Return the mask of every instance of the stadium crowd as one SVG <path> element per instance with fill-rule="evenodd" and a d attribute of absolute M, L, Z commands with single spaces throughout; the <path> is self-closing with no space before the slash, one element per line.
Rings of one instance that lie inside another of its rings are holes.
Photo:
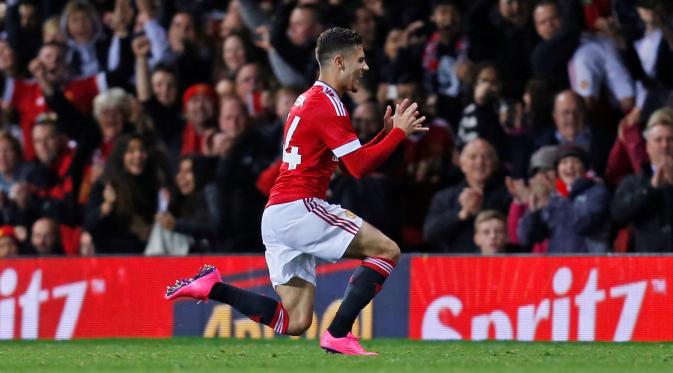
<path fill-rule="evenodd" d="M 8 0 L 0 3 L 3 31 L 0 43 L 2 114 L 0 146 L 0 257 L 18 255 L 164 254 L 261 252 L 260 218 L 281 161 L 284 121 L 297 96 L 314 82 L 318 66 L 313 53 L 319 32 L 333 26 L 351 27 L 360 33 L 370 69 L 359 92 L 342 97 L 362 144 L 379 132 L 385 107 L 407 98 L 419 102 L 431 130 L 408 141 L 376 172 L 358 180 L 343 172 L 334 175 L 328 198 L 353 211 L 397 241 L 405 252 L 484 253 L 673 252 L 673 33 L 673 6 L 666 0 L 418 0 L 414 2 L 385 0 L 274 1 L 266 0 L 90 0 Z"/>

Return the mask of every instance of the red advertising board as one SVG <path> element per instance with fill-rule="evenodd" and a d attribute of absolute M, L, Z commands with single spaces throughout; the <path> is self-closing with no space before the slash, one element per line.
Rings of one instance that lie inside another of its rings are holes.
<path fill-rule="evenodd" d="M 124 337 L 170 337 L 178 335 L 196 335 L 226 338 L 234 336 L 254 336 L 263 332 L 266 339 L 274 336 L 271 329 L 265 330 L 229 307 L 216 302 L 198 304 L 192 300 L 166 301 L 163 296 L 167 286 L 177 279 L 192 276 L 202 264 L 215 264 L 226 283 L 274 297 L 263 255 L 248 256 L 130 257 L 6 259 L 0 261 L 0 339 L 60 339 Z M 316 338 L 318 331 L 326 328 L 334 314 L 351 273 L 359 265 L 359 261 L 348 260 L 337 263 L 319 265 L 317 269 L 319 293 L 316 297 L 315 327 L 307 337 Z M 386 312 L 369 306 L 367 315 L 360 318 L 358 326 L 365 337 L 371 337 L 374 330 L 373 318 L 375 314 Z M 407 333 L 401 324 L 398 333 Z"/>
<path fill-rule="evenodd" d="M 216 265 L 224 276 L 259 270 L 259 279 L 246 277 L 247 282 L 269 283 L 264 256 L 238 256 L 234 257 L 141 258 L 135 257 L 95 258 L 16 259 L 0 261 L 0 339 L 63 339 L 97 337 L 170 337 L 173 331 L 173 303 L 163 300 L 165 287 L 178 277 L 189 277 L 204 263 Z"/>
<path fill-rule="evenodd" d="M 415 339 L 453 339 L 474 340 L 493 339 L 575 341 L 650 341 L 673 340 L 673 297 L 667 290 L 673 278 L 673 257 L 488 257 L 444 257 L 420 256 L 411 258 L 410 283 L 409 335 Z"/>
<path fill-rule="evenodd" d="M 463 257 L 405 256 L 360 324 L 366 335 L 408 337 L 419 339 L 459 339 L 470 340 L 493 339 L 583 341 L 673 340 L 673 298 L 667 291 L 673 277 L 673 257 Z M 204 263 L 216 265 L 228 283 L 273 296 L 263 255 L 253 256 L 62 258 L 46 259 L 12 259 L 0 261 L 0 339 L 56 339 L 118 337 L 169 337 L 179 335 L 210 335 L 208 331 L 217 330 L 220 337 L 266 335 L 263 329 L 255 330 L 244 316 L 221 307 L 217 302 L 197 305 L 194 301 L 167 302 L 163 298 L 165 287 L 177 278 L 190 276 Z M 318 266 L 318 291 L 316 295 L 316 328 L 310 338 L 315 338 L 329 323 L 352 271 L 360 264 L 357 260 Z"/>

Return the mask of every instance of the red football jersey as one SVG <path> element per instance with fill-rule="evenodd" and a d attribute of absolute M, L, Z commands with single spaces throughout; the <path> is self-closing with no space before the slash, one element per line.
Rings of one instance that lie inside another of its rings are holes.
<path fill-rule="evenodd" d="M 45 99 L 37 82 L 30 80 L 20 80 L 8 79 L 6 85 L 3 100 L 18 112 L 20 117 L 20 125 L 22 130 L 24 150 L 24 157 L 29 160 L 34 157 L 34 152 L 32 140 L 32 129 L 35 121 L 38 115 L 48 111 Z M 84 113 L 88 114 L 92 112 L 93 100 L 98 93 L 107 89 L 105 77 L 103 73 L 86 78 L 69 81 L 66 85 L 64 92 L 64 96 L 73 103 L 76 108 Z"/>
<path fill-rule="evenodd" d="M 334 88 L 318 80 L 312 87 L 297 98 L 288 116 L 284 130 L 284 143 L 280 173 L 271 191 L 267 206 L 289 202 L 305 198 L 325 198 L 331 177 L 338 164 L 338 159 L 360 148 L 361 144 L 351 124 L 349 115 Z"/>

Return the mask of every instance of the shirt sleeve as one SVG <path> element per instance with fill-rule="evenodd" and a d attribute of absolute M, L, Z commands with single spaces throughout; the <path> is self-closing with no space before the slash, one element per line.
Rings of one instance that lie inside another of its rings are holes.
<path fill-rule="evenodd" d="M 606 41 L 604 43 L 604 51 L 605 65 L 607 85 L 617 99 L 620 100 L 635 97 L 633 78 L 622 62 L 621 58 L 616 48 L 612 42 Z"/>
<path fill-rule="evenodd" d="M 583 97 L 599 97 L 601 83 L 603 79 L 602 69 L 599 65 L 600 56 L 596 54 L 596 50 L 589 43 L 579 47 L 568 64 L 568 70 L 571 86 L 574 91 Z"/>

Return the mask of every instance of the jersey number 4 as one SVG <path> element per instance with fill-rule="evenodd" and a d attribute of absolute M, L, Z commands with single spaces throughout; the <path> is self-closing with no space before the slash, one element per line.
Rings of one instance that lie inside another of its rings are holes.
<path fill-rule="evenodd" d="M 288 170 L 294 170 L 301 162 L 301 156 L 299 153 L 297 146 L 290 146 L 290 141 L 300 121 L 300 117 L 295 116 L 292 121 L 287 133 L 283 149 L 282 162 L 284 163 L 288 163 Z"/>

